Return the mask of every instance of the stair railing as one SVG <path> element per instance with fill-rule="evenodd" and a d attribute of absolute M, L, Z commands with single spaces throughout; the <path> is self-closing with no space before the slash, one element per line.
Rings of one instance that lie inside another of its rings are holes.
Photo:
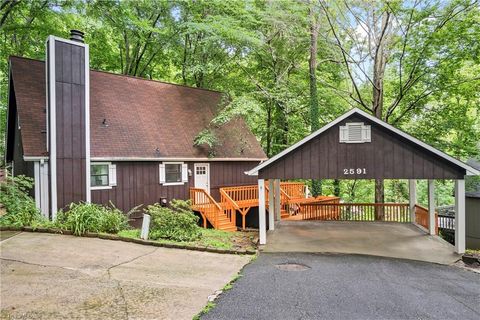
<path fill-rule="evenodd" d="M 223 211 L 219 204 L 203 189 L 199 188 L 190 188 L 190 196 L 192 203 L 192 209 L 202 212 L 214 227 L 216 229 L 218 228 L 219 214 Z"/>
<path fill-rule="evenodd" d="M 236 202 L 221 188 L 220 189 L 221 202 L 224 207 L 224 211 L 232 224 L 236 227 L 236 211 L 241 209 L 240 208 Z"/>

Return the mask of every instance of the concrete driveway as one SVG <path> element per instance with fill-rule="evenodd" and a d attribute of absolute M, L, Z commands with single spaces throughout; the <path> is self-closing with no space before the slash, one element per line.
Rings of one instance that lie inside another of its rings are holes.
<path fill-rule="evenodd" d="M 296 253 L 262 253 L 254 262 L 246 266 L 242 272 L 243 276 L 235 283 L 232 289 L 221 295 L 217 301 L 217 306 L 202 318 L 219 320 L 244 319 L 252 320 L 259 319 L 326 319 L 330 320 L 401 319 L 449 319 L 476 320 L 480 319 L 480 274 L 455 267 L 416 261 L 356 255 Z M 302 264 L 304 268 L 294 268 L 291 264 Z"/>
<path fill-rule="evenodd" d="M 454 247 L 437 236 L 431 236 L 427 234 L 413 224 L 389 222 L 361 222 L 333 221 L 282 221 L 275 225 L 275 231 L 269 231 L 267 235 L 267 244 L 262 248 L 264 252 L 310 252 L 314 253 L 325 252 L 362 254 L 424 261 L 444 264 L 451 264 L 460 259 L 460 256 L 454 253 Z"/>
<path fill-rule="evenodd" d="M 250 257 L 152 247 L 129 243 L 89 238 L 35 233 L 20 233 L 0 242 L 1 274 L 1 318 L 28 319 L 190 319 L 206 305 L 208 296 L 220 289 L 231 280 L 244 265 L 249 262 Z"/>

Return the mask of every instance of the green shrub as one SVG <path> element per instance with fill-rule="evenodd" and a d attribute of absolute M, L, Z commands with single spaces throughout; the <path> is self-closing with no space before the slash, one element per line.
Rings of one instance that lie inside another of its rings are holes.
<path fill-rule="evenodd" d="M 56 223 L 59 226 L 71 231 L 76 235 L 81 235 L 87 232 L 93 232 L 116 233 L 124 229 L 128 228 L 128 217 L 131 212 L 125 214 L 120 210 L 116 208 L 112 205 L 112 207 L 103 206 L 98 204 L 80 202 L 80 203 L 71 203 L 67 212 L 58 212 Z"/>
<path fill-rule="evenodd" d="M 36 206 L 34 199 L 29 196 L 28 192 L 33 186 L 33 179 L 22 175 L 14 177 L 8 175 L 4 181 L 0 185 L 0 203 L 2 203 L 7 213 L 0 217 L 0 226 L 14 226 L 18 227 L 25 226 L 30 226 L 45 220 Z"/>
<path fill-rule="evenodd" d="M 149 205 L 145 212 L 151 216 L 151 223 L 149 235 L 149 238 L 156 240 L 162 238 L 177 241 L 192 241 L 198 239 L 201 235 L 201 230 L 197 225 L 199 218 L 194 214 L 188 201 L 176 200 L 172 200 L 170 203 L 170 207 L 163 207 L 159 204 Z"/>

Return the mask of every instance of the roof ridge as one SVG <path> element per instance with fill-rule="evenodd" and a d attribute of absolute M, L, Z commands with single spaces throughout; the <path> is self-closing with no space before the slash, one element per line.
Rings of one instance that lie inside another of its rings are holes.
<path fill-rule="evenodd" d="M 128 75 L 121 74 L 108 71 L 100 70 L 98 70 L 90 68 L 90 71 L 107 74 L 110 75 L 123 77 L 152 82 L 164 84 L 177 86 L 186 88 L 212 92 L 222 94 L 224 94 L 224 92 L 218 90 L 203 88 L 196 87 L 169 82 L 160 80 L 144 78 L 136 76 Z M 8 59 L 15 58 L 27 60 L 38 62 L 45 63 L 45 60 L 35 59 L 33 58 L 14 55 L 10 55 Z"/>

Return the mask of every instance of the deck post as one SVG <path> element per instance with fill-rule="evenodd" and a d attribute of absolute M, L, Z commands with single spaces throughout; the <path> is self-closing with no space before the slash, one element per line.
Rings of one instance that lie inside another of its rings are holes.
<path fill-rule="evenodd" d="M 276 208 L 274 198 L 275 186 L 274 179 L 269 179 L 269 193 L 268 191 L 269 199 L 269 208 L 268 212 L 269 220 L 269 230 L 274 230 L 274 222 L 275 224 L 274 217 Z"/>
<path fill-rule="evenodd" d="M 275 199 L 275 219 L 276 221 L 280 221 L 281 219 L 281 204 L 280 185 L 280 179 L 275 179 L 275 191 L 274 195 Z"/>
<path fill-rule="evenodd" d="M 259 241 L 260 245 L 262 245 L 266 244 L 266 218 L 265 197 L 265 183 L 264 179 L 258 179 L 258 184 L 259 206 Z"/>
<path fill-rule="evenodd" d="M 465 239 L 465 180 L 461 179 L 462 180 L 455 180 L 455 252 L 459 254 L 465 253 L 465 246 L 466 248 Z"/>
<path fill-rule="evenodd" d="M 428 224 L 429 234 L 431 235 L 436 235 L 435 228 L 436 223 L 435 218 L 435 180 L 429 179 L 428 182 Z"/>
<path fill-rule="evenodd" d="M 416 180 L 414 179 L 409 179 L 409 201 L 410 215 L 411 223 L 415 223 L 416 221 L 415 206 L 417 202 L 416 182 Z"/>

